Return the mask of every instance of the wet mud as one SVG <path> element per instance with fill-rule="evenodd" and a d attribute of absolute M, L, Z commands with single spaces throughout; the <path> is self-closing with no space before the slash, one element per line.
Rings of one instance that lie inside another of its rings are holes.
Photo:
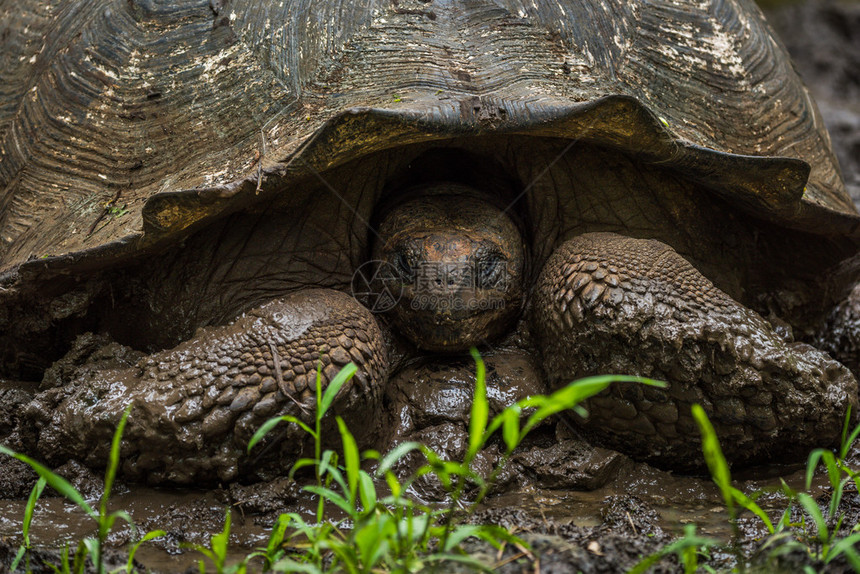
<path fill-rule="evenodd" d="M 530 551 L 511 545 L 500 551 L 474 542 L 467 545 L 468 551 L 486 563 L 499 566 L 499 572 L 618 572 L 627 570 L 644 557 L 661 549 L 683 531 L 685 524 L 696 523 L 698 534 L 728 541 L 732 532 L 717 488 L 708 478 L 676 475 L 628 459 L 617 464 L 610 480 L 595 490 L 545 487 L 539 480 L 490 497 L 471 522 L 502 525 L 531 544 Z M 132 515 L 140 532 L 156 529 L 166 530 L 166 535 L 141 547 L 136 558 L 140 565 L 155 572 L 176 572 L 194 568 L 202 555 L 186 547 L 190 545 L 208 545 L 211 534 L 221 531 L 227 509 L 232 513 L 231 559 L 237 562 L 256 547 L 265 546 L 268 532 L 280 512 L 297 512 L 312 521 L 315 501 L 299 491 L 299 484 L 284 476 L 269 482 L 246 485 L 235 484 L 211 490 L 163 489 L 118 485 L 111 500 L 111 509 L 125 509 Z M 95 524 L 73 505 L 47 492 L 38 504 L 31 535 L 38 550 L 31 558 L 33 563 L 56 561 L 63 543 L 95 533 Z M 25 500 L 0 500 L 0 564 L 9 564 L 20 542 L 20 526 Z M 803 469 L 773 466 L 746 471 L 753 479 L 736 481 L 737 486 L 748 493 L 768 486 L 776 487 L 780 475 L 795 489 L 803 485 Z M 830 564 L 828 568 L 791 553 L 779 559 L 785 564 L 769 563 L 767 551 L 753 561 L 764 571 L 789 571 L 808 564 L 820 571 L 844 571 L 845 563 Z M 758 519 L 748 514 L 740 516 L 743 552 L 756 557 L 765 530 Z M 58 470 L 88 495 L 91 504 L 96 502 L 102 486 L 100 479 L 72 465 Z M 134 538 L 130 527 L 117 527 L 108 540 L 117 566 L 125 560 L 120 550 Z M 860 519 L 860 496 L 851 491 L 844 496 L 845 532 Z M 758 502 L 773 516 L 783 511 L 787 503 L 779 494 L 764 495 Z M 733 554 L 713 552 L 708 564 L 715 568 L 729 568 L 735 563 Z M 674 572 L 679 570 L 676 558 L 668 557 L 659 563 L 654 572 Z M 825 504 L 828 492 L 822 476 L 812 491 Z M 20 491 L 35 478 L 21 477 Z M 11 467 L 4 462 L 0 474 L 8 476 Z M 456 571 L 455 565 L 446 565 L 444 571 Z"/>

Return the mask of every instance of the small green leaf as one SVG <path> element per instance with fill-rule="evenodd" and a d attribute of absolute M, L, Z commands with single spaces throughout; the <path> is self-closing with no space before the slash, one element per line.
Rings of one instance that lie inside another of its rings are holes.
<path fill-rule="evenodd" d="M 377 495 L 374 483 L 370 475 L 366 472 L 362 470 L 359 475 L 360 477 L 358 490 L 361 503 L 364 510 L 364 514 L 369 514 L 375 510 L 377 503 Z"/>
<path fill-rule="evenodd" d="M 415 450 L 422 450 L 422 445 L 417 442 L 411 441 L 409 442 L 405 442 L 398 445 L 383 457 L 376 471 L 376 476 L 381 476 L 389 471 L 401 459 L 409 453 Z"/>
<path fill-rule="evenodd" d="M 277 425 L 281 422 L 291 423 L 295 423 L 307 433 L 316 439 L 316 433 L 306 424 L 294 416 L 284 415 L 285 416 L 275 417 L 268 420 L 256 431 L 248 443 L 247 452 L 249 453 L 256 444 Z"/>
<path fill-rule="evenodd" d="M 744 493 L 738 489 L 730 485 L 731 492 L 734 500 L 744 508 L 753 513 L 760 518 L 768 530 L 770 534 L 774 534 L 775 530 L 771 520 L 761 507 Z"/>
<path fill-rule="evenodd" d="M 24 545 L 21 545 L 18 550 L 10 566 L 10 572 L 15 572 L 21 560 L 24 556 L 28 548 Z"/>
<path fill-rule="evenodd" d="M 844 431 L 843 434 L 843 439 L 841 444 L 839 456 L 842 459 L 846 458 L 849 450 L 857 438 L 860 433 L 860 424 L 858 424 L 852 431 L 848 437 L 844 439 Z M 846 416 L 846 428 L 847 430 L 848 418 L 850 415 L 850 405 L 849 410 Z"/>
<path fill-rule="evenodd" d="M 508 453 L 512 452 L 518 445 L 520 441 L 520 422 L 521 411 L 517 405 L 513 405 L 514 408 L 507 408 L 501 413 L 503 417 L 502 434 L 506 447 Z"/>
<path fill-rule="evenodd" d="M 132 408 L 133 404 L 129 404 L 124 411 L 112 438 L 108 465 L 106 471 L 104 483 L 104 490 L 100 505 L 100 516 L 105 517 L 107 513 L 107 506 L 119 464 L 120 451 L 121 447 L 121 439 L 125 429 L 130 412 Z M 111 527 L 101 528 L 103 537 Z"/>
<path fill-rule="evenodd" d="M 815 471 L 819 464 L 825 450 L 820 448 L 812 451 L 809 455 L 807 461 L 806 476 L 805 474 L 806 482 L 805 480 L 806 489 L 810 490 Z"/>
<path fill-rule="evenodd" d="M 156 530 L 148 532 L 137 542 L 133 545 L 129 555 L 126 567 L 126 573 L 131 574 L 134 569 L 134 558 L 140 546 L 144 543 L 149 541 L 166 535 L 165 530 Z"/>
<path fill-rule="evenodd" d="M 303 490 L 313 493 L 335 504 L 350 516 L 354 514 L 354 509 L 347 499 L 330 489 L 315 485 L 308 485 L 310 486 L 305 486 Z"/>
<path fill-rule="evenodd" d="M 729 512 L 730 517 L 734 521 L 736 515 L 734 504 L 735 499 L 732 492 L 731 479 L 731 474 L 714 429 L 702 407 L 695 403 L 691 408 L 692 414 L 698 425 L 702 436 L 702 446 L 703 454 L 713 480 L 720 490 Z"/>
<path fill-rule="evenodd" d="M 856 544 L 860 544 L 860 533 L 855 533 L 834 543 L 830 550 L 826 562 L 828 563 L 843 553 L 847 560 L 851 565 L 855 572 L 860 572 L 860 558 L 854 548 Z"/>
<path fill-rule="evenodd" d="M 486 367 L 476 348 L 472 347 L 471 353 L 477 367 L 477 374 L 469 424 L 469 447 L 463 463 L 470 463 L 477 453 L 481 446 L 488 419 L 489 411 L 489 407 L 486 394 Z"/>
<path fill-rule="evenodd" d="M 25 507 L 25 511 L 24 520 L 22 526 L 22 532 L 25 545 L 29 547 L 30 543 L 29 538 L 29 531 L 36 504 L 44 489 L 47 483 L 45 478 L 40 476 L 37 482 L 32 489 Z M 13 566 L 11 570 L 15 569 Z"/>
<path fill-rule="evenodd" d="M 329 409 L 337 394 L 345 383 L 353 377 L 357 370 L 357 366 L 353 363 L 349 363 L 341 369 L 331 382 L 327 386 L 321 400 L 318 410 L 319 411 L 317 416 L 321 419 Z"/>
<path fill-rule="evenodd" d="M 483 527 L 479 525 L 460 525 L 453 529 L 446 540 L 443 550 L 444 552 L 448 552 L 456 547 L 467 538 L 477 536 Z"/>
<path fill-rule="evenodd" d="M 75 566 L 80 572 L 84 572 L 86 562 L 85 558 L 88 553 L 92 560 L 96 565 L 102 562 L 101 551 L 101 546 L 99 540 L 92 538 L 85 538 L 79 545 L 75 558 Z M 82 544 L 84 546 L 84 550 L 80 549 Z M 78 564 L 79 558 L 80 555 L 80 564 Z"/>
<path fill-rule="evenodd" d="M 342 440 L 345 467 L 347 478 L 349 496 L 350 502 L 354 505 L 356 500 L 359 478 L 360 463 L 358 447 L 354 438 L 341 417 L 337 415 L 336 420 Z"/>
<path fill-rule="evenodd" d="M 26 455 L 16 453 L 4 446 L 0 445 L 0 452 L 16 458 L 29 465 L 40 476 L 44 478 L 49 486 L 75 504 L 88 515 L 98 521 L 98 516 L 81 495 L 68 481 Z"/>
<path fill-rule="evenodd" d="M 227 551 L 231 526 L 231 512 L 228 508 L 226 512 L 223 530 L 219 533 L 211 536 L 211 543 L 212 557 L 217 569 L 221 571 L 227 555 Z"/>
<path fill-rule="evenodd" d="M 797 499 L 803 507 L 806 512 L 813 520 L 816 526 L 818 540 L 824 544 L 828 543 L 829 535 L 825 519 L 815 500 L 809 495 L 805 493 L 798 493 Z"/>

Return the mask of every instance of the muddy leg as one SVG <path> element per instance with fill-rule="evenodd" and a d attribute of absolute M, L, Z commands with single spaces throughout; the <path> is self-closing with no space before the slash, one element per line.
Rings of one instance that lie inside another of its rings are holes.
<path fill-rule="evenodd" d="M 69 385 L 40 394 L 28 410 L 37 419 L 42 416 L 38 450 L 50 460 L 74 457 L 96 466 L 105 464 L 110 439 L 126 405 L 134 403 L 125 433 L 122 450 L 125 474 L 154 483 L 166 482 L 183 483 L 234 479 L 246 466 L 258 463 L 244 454 L 249 437 L 270 417 L 289 414 L 309 422 L 313 416 L 317 365 L 321 360 L 323 385 L 327 385 L 345 363 L 356 362 L 359 372 L 340 392 L 332 410 L 348 419 L 359 438 L 374 431 L 372 413 L 378 406 L 382 384 L 387 376 L 387 357 L 381 334 L 373 316 L 349 296 L 332 290 L 317 289 L 299 292 L 273 301 L 246 313 L 228 326 L 201 329 L 194 338 L 171 349 L 145 357 L 135 367 L 120 369 L 81 368 Z M 263 450 L 280 468 L 288 468 L 306 438 L 296 425 L 282 426 L 274 434 L 280 438 Z"/>
<path fill-rule="evenodd" d="M 857 376 L 860 371 L 860 284 L 856 284 L 848 293 L 845 298 L 837 303 L 828 315 L 816 340 L 815 344 L 832 355 L 852 370 Z"/>
<path fill-rule="evenodd" d="M 664 380 L 671 385 L 665 390 L 619 383 L 590 401 L 587 428 L 604 443 L 639 458 L 681 468 L 701 465 L 699 434 L 689 412 L 692 403 L 701 403 L 713 422 L 728 459 L 747 463 L 779 454 L 803 456 L 810 447 L 828 445 L 838 438 L 847 405 L 856 403 L 857 382 L 847 369 L 807 344 L 784 342 L 764 319 L 724 294 L 671 248 L 657 241 L 633 239 L 609 233 L 594 233 L 577 237 L 563 244 L 548 261 L 538 283 L 534 310 L 535 328 L 551 385 L 559 385 L 583 376 L 601 374 L 637 374 Z"/>

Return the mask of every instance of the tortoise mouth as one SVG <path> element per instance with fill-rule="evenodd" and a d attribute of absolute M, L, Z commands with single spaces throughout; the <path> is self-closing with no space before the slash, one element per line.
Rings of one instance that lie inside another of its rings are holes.
<path fill-rule="evenodd" d="M 517 226 L 502 210 L 483 198 L 478 190 L 458 184 L 443 183 L 408 190 L 408 198 L 385 214 L 379 227 L 379 240 L 373 248 L 373 259 L 377 266 L 377 291 L 386 290 L 397 303 L 386 313 L 399 331 L 422 349 L 437 351 L 456 351 L 491 340 L 503 334 L 518 315 L 522 306 L 524 257 L 523 239 Z"/>
<path fill-rule="evenodd" d="M 518 313 L 518 309 L 512 312 L 503 305 L 492 308 L 471 311 L 423 310 L 416 310 L 412 307 L 406 314 L 391 313 L 400 332 L 419 347 L 425 350 L 440 352 L 455 352 L 484 344 L 506 332 L 511 326 Z"/>

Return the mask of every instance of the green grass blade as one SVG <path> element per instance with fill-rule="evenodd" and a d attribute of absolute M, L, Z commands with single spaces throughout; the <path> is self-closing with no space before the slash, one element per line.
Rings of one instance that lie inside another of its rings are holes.
<path fill-rule="evenodd" d="M 357 370 L 357 366 L 353 363 L 349 363 L 342 368 L 326 388 L 319 405 L 318 410 L 318 417 L 321 419 L 329 409 L 337 394 L 345 383 L 353 377 Z"/>
<path fill-rule="evenodd" d="M 470 537 L 477 536 L 478 532 L 483 528 L 479 525 L 460 525 L 453 529 L 445 541 L 445 545 L 442 550 L 444 552 L 448 552 L 457 547 L 466 539 Z"/>
<path fill-rule="evenodd" d="M 107 506 L 108 502 L 119 464 L 119 460 L 121 447 L 121 441 L 127 422 L 133 404 L 129 404 L 126 408 L 113 435 L 111 445 L 109 456 L 109 460 L 105 475 L 103 495 L 100 504 L 100 516 L 104 517 L 107 513 Z"/>
<path fill-rule="evenodd" d="M 362 567 L 362 572 L 370 572 L 389 550 L 389 541 L 393 536 L 395 527 L 389 515 L 381 515 L 373 520 L 364 522 L 361 527 L 355 528 L 352 535 L 356 551 L 356 556 Z"/>
<path fill-rule="evenodd" d="M 828 477 L 831 487 L 836 488 L 841 481 L 841 472 L 836 457 L 832 451 L 825 450 L 822 455 L 828 475 Z"/>
<path fill-rule="evenodd" d="M 484 434 L 489 416 L 489 406 L 486 393 L 486 367 L 477 349 L 473 347 L 470 351 L 475 362 L 477 371 L 469 424 L 469 446 L 463 462 L 469 464 L 477 454 L 484 440 Z"/>
<path fill-rule="evenodd" d="M 80 541 L 78 545 L 72 561 L 71 570 L 74 574 L 81 574 L 85 573 L 87 558 L 90 554 L 90 543 L 97 543 L 97 541 L 93 539 L 85 539 Z"/>
<path fill-rule="evenodd" d="M 21 545 L 16 553 L 15 557 L 11 563 L 9 568 L 9 572 L 15 572 L 20 562 L 28 549 L 26 545 Z"/>
<path fill-rule="evenodd" d="M 0 445 L 0 452 L 13 457 L 29 465 L 39 476 L 44 478 L 49 486 L 75 504 L 88 515 L 98 521 L 98 515 L 85 500 L 81 494 L 64 478 L 52 472 L 51 470 L 27 456 L 13 451 L 4 446 Z"/>
<path fill-rule="evenodd" d="M 512 452 L 520 442 L 520 418 L 522 414 L 522 410 L 519 404 L 515 404 L 509 406 L 493 418 L 485 431 L 484 442 L 498 429 L 502 427 L 502 436 L 508 453 Z"/>
<path fill-rule="evenodd" d="M 856 426 L 848 436 L 848 428 L 849 428 L 852 411 L 851 405 L 849 405 L 845 417 L 841 438 L 839 456 L 840 460 L 846 458 L 848 451 L 857 438 L 860 433 L 860 423 Z"/>
<path fill-rule="evenodd" d="M 684 561 L 684 552 L 689 549 L 708 548 L 716 546 L 719 543 L 713 539 L 697 535 L 695 525 L 691 524 L 685 527 L 685 532 L 683 537 L 662 548 L 653 554 L 645 557 L 630 570 L 626 574 L 643 574 L 649 570 L 652 566 L 667 556 L 674 554 L 678 555 L 682 562 Z"/>
<path fill-rule="evenodd" d="M 127 511 L 123 510 L 117 510 L 109 515 L 111 519 L 111 524 L 113 524 L 113 520 L 117 518 L 121 518 L 123 520 L 133 528 L 134 528 L 134 524 L 133 520 L 131 516 Z"/>
<path fill-rule="evenodd" d="M 852 431 L 848 438 L 841 443 L 840 454 L 840 458 L 843 459 L 847 456 L 849 450 L 860 434 L 860 424 L 858 424 Z"/>
<path fill-rule="evenodd" d="M 75 571 L 83 573 L 85 571 L 86 559 L 87 553 L 91 558 L 92 562 L 95 564 L 101 564 L 101 546 L 99 540 L 92 538 L 86 538 L 78 545 L 78 551 L 75 556 L 74 567 Z M 103 574 L 103 567 L 97 569 L 100 570 L 99 574 Z M 85 549 L 82 551 L 81 546 Z"/>
<path fill-rule="evenodd" d="M 398 501 L 403 491 L 403 487 L 400 482 L 396 475 L 392 471 L 386 472 L 384 477 L 389 488 L 391 492 L 391 497 L 394 501 Z"/>
<path fill-rule="evenodd" d="M 734 500 L 744 508 L 753 513 L 761 519 L 770 534 L 775 534 L 775 529 L 771 520 L 767 514 L 758 504 L 737 488 L 730 486 L 731 492 Z"/>
<path fill-rule="evenodd" d="M 732 492 L 731 479 L 731 474 L 714 429 L 702 407 L 695 403 L 691 409 L 692 414 L 698 425 L 702 436 L 702 446 L 703 454 L 713 480 L 720 490 L 729 512 L 732 522 L 736 517 L 734 507 L 735 499 Z"/>
<path fill-rule="evenodd" d="M 276 572 L 312 574 L 322 574 L 322 570 L 314 564 L 299 562 L 291 558 L 285 558 L 272 566 L 272 570 Z"/>
<path fill-rule="evenodd" d="M 846 414 L 844 418 L 843 425 L 841 433 L 840 442 L 840 448 L 845 446 L 849 428 L 852 409 L 852 405 L 849 404 L 847 408 Z M 844 458 L 846 456 L 841 453 L 841 448 L 840 450 L 840 458 Z"/>
<path fill-rule="evenodd" d="M 211 537 L 211 548 L 216 569 L 220 572 L 223 568 L 226 559 L 231 525 L 231 512 L 228 508 L 226 512 L 224 526 L 221 532 Z"/>
<path fill-rule="evenodd" d="M 332 478 L 340 486 L 343 492 L 347 493 L 349 489 L 347 482 L 344 480 L 343 475 L 337 467 L 337 457 L 335 451 L 328 450 L 324 452 L 319 464 L 320 474 L 323 475 L 328 475 L 329 479 L 326 483 L 326 485 L 330 484 Z"/>
<path fill-rule="evenodd" d="M 644 384 L 651 386 L 665 387 L 666 383 L 642 377 L 621 375 L 604 375 L 581 379 L 573 382 L 547 397 L 535 397 L 518 402 L 521 408 L 537 407 L 536 411 L 531 415 L 521 433 L 521 439 L 535 426 L 550 416 L 562 411 L 575 408 L 583 401 L 601 392 L 613 382 L 630 382 Z"/>
<path fill-rule="evenodd" d="M 378 466 L 375 472 L 377 476 L 381 476 L 390 471 L 397 462 L 409 453 L 416 450 L 422 450 L 422 446 L 419 442 L 409 441 L 398 445 L 384 456 Z"/>
<path fill-rule="evenodd" d="M 365 514 L 369 514 L 375 510 L 377 503 L 377 495 L 374 483 L 370 475 L 366 472 L 362 470 L 359 474 L 360 477 L 358 490 L 361 503 Z"/>
<path fill-rule="evenodd" d="M 355 440 L 341 417 L 337 415 L 336 420 L 342 440 L 345 467 L 346 471 L 349 496 L 350 503 L 355 505 L 359 479 L 360 461 L 358 448 Z"/>
<path fill-rule="evenodd" d="M 256 444 L 277 425 L 281 422 L 291 423 L 295 423 L 307 433 L 316 439 L 316 433 L 306 424 L 294 416 L 284 415 L 285 416 L 275 417 L 268 420 L 256 431 L 250 440 L 247 447 L 248 454 Z"/>
<path fill-rule="evenodd" d="M 288 475 L 290 479 L 293 479 L 295 474 L 301 469 L 308 467 L 316 467 L 319 461 L 312 459 L 308 458 L 304 458 L 298 460 L 292 467 Z"/>
<path fill-rule="evenodd" d="M 797 499 L 807 513 L 813 520 L 816 526 L 817 532 L 817 536 L 820 542 L 824 544 L 828 543 L 829 535 L 825 519 L 815 500 L 809 495 L 805 493 L 798 493 Z"/>
<path fill-rule="evenodd" d="M 838 483 L 831 493 L 830 503 L 828 509 L 828 519 L 835 516 L 843 495 L 845 486 L 851 479 L 848 477 Z"/>
<path fill-rule="evenodd" d="M 23 539 L 26 546 L 29 547 L 29 531 L 31 524 L 33 515 L 35 510 L 35 506 L 47 483 L 45 478 L 40 476 L 30 493 L 28 500 L 25 507 L 25 513 L 22 528 Z M 13 571 L 16 568 L 12 567 Z"/>
<path fill-rule="evenodd" d="M 847 560 L 852 566 L 856 572 L 860 572 L 860 558 L 854 548 L 855 545 L 860 544 L 860 533 L 855 533 L 834 543 L 827 558 L 828 563 L 840 555 L 844 554 Z"/>
<path fill-rule="evenodd" d="M 133 545 L 130 551 L 126 567 L 126 573 L 130 573 L 133 572 L 134 566 L 134 559 L 137 551 L 142 544 L 149 541 L 166 535 L 165 530 L 155 530 L 146 533 L 140 540 Z"/>
<path fill-rule="evenodd" d="M 825 451 L 826 450 L 818 448 L 814 450 L 808 455 L 806 472 L 805 477 L 805 487 L 808 491 L 811 487 L 814 473 L 818 466 Z"/>
<path fill-rule="evenodd" d="M 271 561 L 277 551 L 283 542 L 285 537 L 286 531 L 290 524 L 292 517 L 287 514 L 280 514 L 277 519 L 270 533 L 265 552 L 266 559 Z"/>
<path fill-rule="evenodd" d="M 340 508 L 346 513 L 351 516 L 354 514 L 354 509 L 347 499 L 330 489 L 325 487 L 314 485 L 308 485 L 303 488 L 303 490 L 316 494 L 326 500 L 330 501 Z"/>
<path fill-rule="evenodd" d="M 520 422 L 521 410 L 516 404 L 512 407 L 506 408 L 503 412 L 502 435 L 506 448 L 507 453 L 511 453 L 520 443 Z"/>
<path fill-rule="evenodd" d="M 778 523 L 775 528 L 775 533 L 781 533 L 788 527 L 790 523 L 792 506 L 790 504 L 783 512 Z"/>

